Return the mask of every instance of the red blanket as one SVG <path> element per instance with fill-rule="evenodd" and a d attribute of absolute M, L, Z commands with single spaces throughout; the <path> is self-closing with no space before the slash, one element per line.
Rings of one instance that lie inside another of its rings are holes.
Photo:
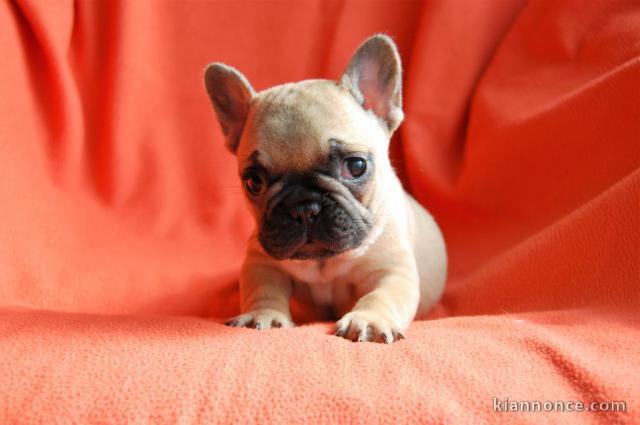
<path fill-rule="evenodd" d="M 101 423 L 194 422 L 300 422 L 307 421 L 461 423 L 482 422 L 640 422 L 640 7 L 636 1 L 403 1 L 359 2 L 291 1 L 261 2 L 12 0 L 0 2 L 0 421 L 4 423 L 97 422 Z M 398 43 L 405 66 L 405 121 L 392 143 L 393 161 L 407 188 L 432 212 L 443 229 L 450 255 L 450 274 L 445 296 L 429 319 L 413 323 L 405 340 L 389 346 L 353 343 L 331 336 L 329 323 L 265 331 L 225 328 L 220 321 L 237 312 L 237 276 L 251 222 L 244 204 L 233 157 L 225 151 L 221 134 L 203 88 L 202 73 L 208 61 L 225 61 L 244 72 L 257 89 L 306 78 L 338 78 L 357 44 L 374 32 L 388 32 Z M 579 402 L 590 412 L 566 412 Z M 511 412 L 517 410 L 540 407 L 542 412 Z"/>

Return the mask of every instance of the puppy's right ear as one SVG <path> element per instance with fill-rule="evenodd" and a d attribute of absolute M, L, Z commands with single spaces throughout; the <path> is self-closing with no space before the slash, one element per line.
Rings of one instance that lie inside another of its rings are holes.
<path fill-rule="evenodd" d="M 226 146 L 232 153 L 236 152 L 247 117 L 251 100 L 256 94 L 247 79 L 237 70 L 222 63 L 212 63 L 207 66 L 204 77 L 206 89 L 216 113 L 226 139 Z"/>

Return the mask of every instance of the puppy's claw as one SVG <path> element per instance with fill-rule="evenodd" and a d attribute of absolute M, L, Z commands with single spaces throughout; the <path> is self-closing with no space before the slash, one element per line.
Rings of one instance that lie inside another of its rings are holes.
<path fill-rule="evenodd" d="M 372 337 L 373 333 L 373 330 L 370 325 L 365 327 L 361 328 L 358 333 L 357 343 L 358 342 L 362 342 L 373 341 Z"/>
<path fill-rule="evenodd" d="M 226 326 L 233 327 L 237 327 L 239 323 L 238 320 L 232 319 L 225 321 L 224 324 Z"/>
<path fill-rule="evenodd" d="M 335 336 L 343 337 L 346 333 L 346 329 L 342 328 L 337 328 L 335 332 Z"/>
<path fill-rule="evenodd" d="M 393 332 L 394 338 L 397 341 L 401 340 L 406 339 L 405 335 L 401 332 L 399 331 L 395 331 Z"/>
<path fill-rule="evenodd" d="M 390 344 L 394 342 L 394 340 L 392 336 L 385 332 L 384 331 L 381 335 L 382 341 L 386 344 Z"/>
<path fill-rule="evenodd" d="M 256 323 L 255 325 L 255 329 L 258 330 L 266 329 L 267 327 L 261 323 Z"/>

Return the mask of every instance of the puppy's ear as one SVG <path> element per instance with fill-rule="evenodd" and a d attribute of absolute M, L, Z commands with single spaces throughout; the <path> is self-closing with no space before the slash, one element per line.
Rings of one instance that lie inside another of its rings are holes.
<path fill-rule="evenodd" d="M 367 110 L 373 111 L 386 125 L 390 133 L 394 132 L 403 120 L 402 103 L 402 74 L 400 57 L 395 44 L 390 37 L 382 34 L 377 34 L 366 40 L 358 49 L 351 59 L 346 71 L 341 78 L 340 84 L 349 90 L 358 102 Z"/>
<path fill-rule="evenodd" d="M 206 67 L 204 78 L 206 89 L 216 113 L 226 139 L 226 147 L 235 154 L 245 124 L 250 104 L 255 92 L 245 77 L 238 70 L 221 63 L 212 63 Z"/>

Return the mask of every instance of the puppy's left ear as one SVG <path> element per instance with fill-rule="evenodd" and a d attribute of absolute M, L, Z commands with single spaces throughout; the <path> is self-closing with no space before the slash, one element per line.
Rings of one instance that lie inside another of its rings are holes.
<path fill-rule="evenodd" d="M 402 109 L 402 73 L 400 57 L 395 44 L 391 38 L 382 34 L 377 34 L 366 40 L 358 49 L 351 59 L 346 71 L 341 78 L 340 83 L 343 87 L 347 88 L 364 109 L 373 111 L 385 124 L 390 134 L 394 132 L 403 120 L 404 116 Z"/>

